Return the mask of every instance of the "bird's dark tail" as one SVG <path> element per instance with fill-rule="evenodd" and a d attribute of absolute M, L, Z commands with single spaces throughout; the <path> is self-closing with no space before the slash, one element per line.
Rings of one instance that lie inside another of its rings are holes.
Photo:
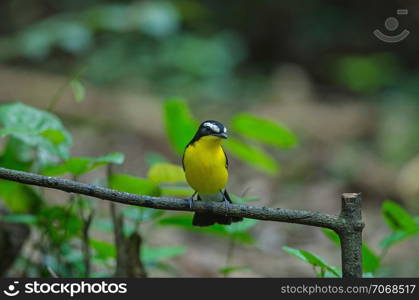
<path fill-rule="evenodd" d="M 238 217 L 219 215 L 211 213 L 195 213 L 193 217 L 192 224 L 195 226 L 201 226 L 201 227 L 213 225 L 217 223 L 223 225 L 230 225 L 235 222 L 239 222 L 243 220 L 243 218 L 242 217 Z M 226 190 L 224 192 L 224 196 L 226 200 L 230 203 L 232 203 L 231 199 Z M 198 200 L 200 200 L 199 195 L 198 196 Z"/>
<path fill-rule="evenodd" d="M 239 222 L 243 220 L 243 218 L 239 217 L 226 216 L 208 213 L 195 213 L 193 218 L 192 223 L 195 226 L 201 226 L 201 227 L 213 225 L 217 223 L 223 225 L 230 225 L 235 222 Z"/>

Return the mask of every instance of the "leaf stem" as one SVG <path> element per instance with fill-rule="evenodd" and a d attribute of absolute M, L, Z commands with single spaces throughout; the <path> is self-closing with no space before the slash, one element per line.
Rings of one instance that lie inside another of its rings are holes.
<path fill-rule="evenodd" d="M 82 68 L 70 75 L 68 79 L 60 86 L 51 99 L 47 108 L 48 112 L 53 112 L 54 109 L 57 104 L 61 98 L 62 95 L 68 86 L 70 85 L 71 81 L 79 79 L 86 71 L 88 67 L 82 67 Z"/>

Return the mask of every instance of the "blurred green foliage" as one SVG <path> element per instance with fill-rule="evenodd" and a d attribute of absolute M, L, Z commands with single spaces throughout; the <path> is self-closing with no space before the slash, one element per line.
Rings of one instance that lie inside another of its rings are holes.
<path fill-rule="evenodd" d="M 146 80 L 151 89 L 166 95 L 176 94 L 180 91 L 197 96 L 201 95 L 211 99 L 224 98 L 239 91 L 237 82 L 241 80 L 235 73 L 235 69 L 245 56 L 245 48 L 239 36 L 230 30 L 202 33 L 184 29 L 182 25 L 207 13 L 202 5 L 194 1 L 183 1 L 175 2 L 159 0 L 157 1 L 138 1 L 115 3 L 96 2 L 90 5 L 83 5 L 77 10 L 63 11 L 34 22 L 30 25 L 0 38 L 0 62 L 13 61 L 21 57 L 33 63 L 46 62 L 45 66 L 53 69 L 61 59 L 56 54 L 61 52 L 77 58 L 78 64 L 87 67 L 86 78 L 98 84 L 112 84 L 126 82 L 142 82 Z M 80 102 L 84 97 L 84 89 L 78 80 L 71 82 L 76 98 Z"/>
<path fill-rule="evenodd" d="M 86 96 L 86 92 L 84 87 L 80 80 L 74 79 L 70 81 L 70 85 L 72 89 L 74 97 L 74 98 L 76 101 L 77 102 L 83 102 Z"/>
<path fill-rule="evenodd" d="M 63 175 L 61 174 L 69 173 L 74 176 L 79 176 L 84 174 L 96 168 L 110 163 L 121 164 L 124 160 L 124 155 L 120 153 L 115 152 L 99 157 L 95 158 L 79 157 L 72 157 L 58 164 L 48 165 L 42 168 L 41 173 L 45 175 L 52 176 Z"/>
<path fill-rule="evenodd" d="M 19 183 L 4 180 L 0 180 L 0 196 L 4 201 L 6 205 L 11 211 L 19 213 L 24 213 L 29 212 L 38 211 L 42 203 L 42 199 L 33 188 L 27 186 Z"/>
<path fill-rule="evenodd" d="M 47 268 L 61 276 L 70 277 L 84 276 L 86 272 L 81 243 L 86 224 L 85 214 L 95 211 L 95 205 L 88 198 L 70 195 L 67 203 L 61 205 L 51 204 L 40 190 L 30 186 L 0 179 L 0 196 L 11 213 L 1 217 L 1 221 L 30 225 L 37 233 L 33 241 L 33 251 L 40 253 L 43 258 L 40 262 L 33 256 L 20 256 L 16 268 L 22 272 L 22 276 L 51 276 Z M 99 157 L 70 157 L 71 136 L 55 115 L 20 103 L 12 103 L 0 105 L 0 125 L 1 137 L 6 140 L 0 158 L 0 166 L 15 169 L 42 173 L 49 176 L 69 174 L 77 178 L 97 168 L 111 164 L 121 164 L 125 160 L 122 153 L 112 152 Z M 123 174 L 112 174 L 107 180 L 111 188 L 123 191 L 145 195 L 159 196 L 163 193 L 159 185 L 163 181 L 175 182 L 184 181 L 184 177 L 174 176 L 177 173 L 172 171 L 176 166 L 165 163 L 161 171 L 158 164 L 150 169 L 149 179 L 135 177 Z M 102 277 L 111 276 L 110 272 L 115 264 L 115 245 L 92 238 L 87 241 L 93 252 L 93 263 L 99 270 L 105 268 L 103 272 L 90 275 Z M 141 253 L 145 266 L 152 268 L 157 267 L 166 269 L 169 267 L 162 261 L 182 254 L 187 250 L 183 247 L 177 246 L 150 247 L 145 244 Z M 127 235 L 136 230 L 140 223 L 156 220 L 165 212 L 143 208 L 131 207 L 121 211 L 126 221 L 123 231 Z M 94 228 L 110 233 L 113 231 L 113 223 L 107 218 L 94 220 Z M 169 172 L 165 173 L 166 168 Z"/>
<path fill-rule="evenodd" d="M 234 117 L 231 123 L 231 128 L 238 133 L 242 135 L 259 141 L 266 144 L 278 147 L 280 149 L 284 148 L 293 147 L 297 144 L 297 137 L 284 125 L 277 122 L 273 122 L 247 113 L 247 114 L 242 113 L 235 116 Z"/>
<path fill-rule="evenodd" d="M 110 188 L 122 191 L 124 192 L 137 194 L 142 195 L 156 196 L 160 196 L 161 194 L 160 188 L 152 182 L 146 179 L 138 178 L 132 176 L 121 174 L 112 174 L 109 178 L 109 184 Z"/>
<path fill-rule="evenodd" d="M 0 63 L 25 64 L 52 71 L 67 74 L 82 66 L 87 67 L 86 78 L 98 84 L 117 84 L 150 89 L 165 96 L 184 95 L 190 99 L 244 101 L 258 101 L 254 94 L 261 94 L 268 85 L 269 76 L 284 62 L 292 62 L 304 66 L 318 82 L 336 85 L 353 92 L 370 95 L 375 91 L 382 100 L 388 91 L 417 96 L 419 75 L 416 62 L 416 50 L 413 43 L 396 48 L 381 48 L 369 29 L 379 27 L 390 11 L 394 11 L 395 7 L 392 3 L 381 3 L 378 11 L 375 6 L 364 7 L 361 3 L 339 4 L 316 0 L 303 7 L 266 0 L 257 2 L 247 1 L 239 4 L 234 2 L 186 0 L 179 1 L 161 0 L 88 1 L 48 0 L 28 4 L 23 1 L 7 0 L 0 2 L 1 16 L 4 21 L 0 25 Z M 76 99 L 83 99 L 83 87 L 73 81 Z M 418 18 L 411 13 L 403 25 L 408 27 Z"/>
<path fill-rule="evenodd" d="M 43 152 L 61 159 L 65 159 L 69 157 L 69 150 L 72 142 L 70 134 L 65 129 L 59 119 L 55 116 L 47 112 L 30 107 L 22 103 L 13 103 L 9 104 L 1 105 L 0 110 L 0 124 L 1 126 L 0 137 L 11 136 L 20 141 L 27 146 L 36 148 L 38 151 Z M 42 155 L 43 153 L 38 154 Z"/>
<path fill-rule="evenodd" d="M 338 82 L 344 86 L 354 91 L 369 93 L 376 92 L 387 87 L 393 87 L 397 84 L 401 74 L 401 67 L 400 63 L 395 55 L 391 53 L 380 53 L 369 55 L 359 56 L 352 55 L 344 56 L 338 59 L 336 65 L 336 73 Z"/>
<path fill-rule="evenodd" d="M 394 202 L 388 200 L 383 203 L 382 212 L 384 219 L 389 227 L 392 231 L 392 233 L 380 242 L 380 246 L 387 251 L 390 246 L 392 246 L 417 234 L 419 234 L 419 226 L 418 217 L 413 217 L 405 210 L 401 206 Z"/>
<path fill-rule="evenodd" d="M 169 99 L 164 104 L 164 114 L 165 130 L 173 150 L 177 152 L 178 154 L 182 154 L 185 148 L 188 143 L 192 138 L 196 131 L 199 124 L 192 116 L 187 105 L 184 101 L 176 99 Z"/>
<path fill-rule="evenodd" d="M 313 266 L 314 270 L 315 270 L 318 277 L 324 277 L 326 276 L 326 272 L 328 272 L 334 275 L 334 277 L 341 277 L 341 272 L 335 267 L 330 266 L 324 259 L 319 256 L 307 251 L 293 248 L 285 246 L 281 248 L 286 252 L 305 262 L 306 262 Z M 321 270 L 317 271 L 317 268 Z"/>
<path fill-rule="evenodd" d="M 391 246 L 419 234 L 419 217 L 413 217 L 404 209 L 400 205 L 393 201 L 388 200 L 383 202 L 382 207 L 382 215 L 387 224 L 392 232 L 381 240 L 379 244 L 382 253 L 378 254 L 365 242 L 362 243 L 362 255 L 363 277 L 378 277 L 383 276 L 382 264 L 385 255 Z M 315 271 L 318 277 L 341 277 L 341 269 L 329 264 L 322 258 L 310 252 L 285 246 L 283 250 L 303 261 L 311 265 Z M 334 231 L 327 229 L 321 229 L 325 236 L 336 245 L 340 247 L 340 241 L 339 237 Z"/>

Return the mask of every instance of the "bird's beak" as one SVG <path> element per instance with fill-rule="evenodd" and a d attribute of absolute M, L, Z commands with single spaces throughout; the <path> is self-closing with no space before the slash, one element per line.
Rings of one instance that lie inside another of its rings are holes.
<path fill-rule="evenodd" d="M 221 132 L 223 133 L 216 134 L 216 136 L 221 138 L 226 139 L 228 138 L 228 136 L 225 132 Z"/>

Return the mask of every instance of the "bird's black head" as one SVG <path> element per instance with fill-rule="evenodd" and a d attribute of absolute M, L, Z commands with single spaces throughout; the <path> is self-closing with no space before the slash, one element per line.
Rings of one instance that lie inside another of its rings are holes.
<path fill-rule="evenodd" d="M 217 121 L 211 120 L 207 120 L 201 124 L 198 130 L 193 139 L 193 141 L 195 141 L 205 136 L 213 136 L 218 137 L 224 139 L 228 138 L 227 134 L 227 130 L 223 124 Z"/>

